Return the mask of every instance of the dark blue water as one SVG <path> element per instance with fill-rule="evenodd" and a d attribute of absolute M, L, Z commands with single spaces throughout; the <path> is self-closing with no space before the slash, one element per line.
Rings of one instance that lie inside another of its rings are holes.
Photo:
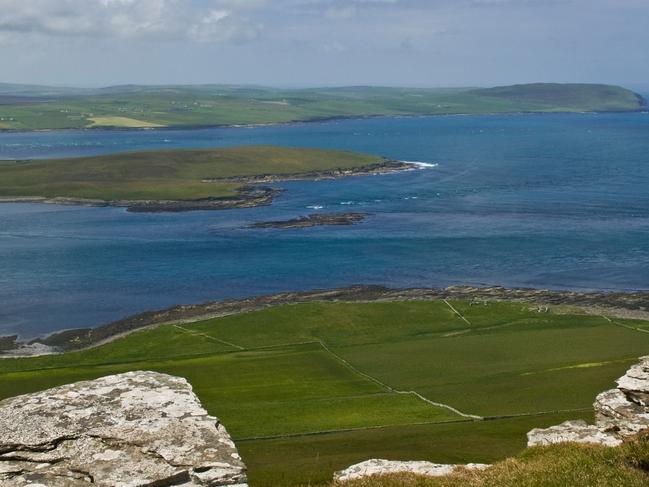
<path fill-rule="evenodd" d="M 29 337 L 58 329 L 99 324 L 137 312 L 182 303 L 370 282 L 395 286 L 443 286 L 462 283 L 577 289 L 649 289 L 649 114 L 475 116 L 358 120 L 260 128 L 102 132 L 88 131 L 0 134 L 0 159 L 81 155 L 160 147 L 212 147 L 255 143 L 338 148 L 365 151 L 399 159 L 439 163 L 435 168 L 383 176 L 359 177 L 335 181 L 281 183 L 288 190 L 269 208 L 176 214 L 130 214 L 121 209 L 24 204 L 0 204 L 0 334 L 17 333 Z M 371 212 L 367 222 L 351 227 L 323 227 L 297 230 L 245 229 L 246 225 L 259 220 L 289 218 L 315 211 L 351 211 Z"/>

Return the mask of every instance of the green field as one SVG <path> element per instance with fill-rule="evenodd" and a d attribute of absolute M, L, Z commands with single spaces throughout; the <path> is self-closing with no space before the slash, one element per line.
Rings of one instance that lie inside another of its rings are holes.
<path fill-rule="evenodd" d="M 574 418 L 592 419 L 592 401 L 649 350 L 649 333 L 636 330 L 649 325 L 645 322 L 613 320 L 582 314 L 540 313 L 523 303 L 472 304 L 465 301 L 412 301 L 388 303 L 317 303 L 286 305 L 184 325 L 165 325 L 135 333 L 94 349 L 60 355 L 0 360 L 0 399 L 71 382 L 132 370 L 154 370 L 186 377 L 209 412 L 221 418 L 235 439 L 249 468 L 252 485 L 289 485 L 327 482 L 335 470 L 372 457 L 428 460 L 438 462 L 492 462 L 523 450 L 527 430 Z M 478 421 L 467 415 L 485 417 Z M 461 414 L 443 406 L 455 407 Z"/>
<path fill-rule="evenodd" d="M 342 151 L 288 148 L 265 146 L 249 146 L 219 149 L 147 151 L 78 158 L 23 161 L 0 161 L 0 197 L 65 197 L 98 199 L 107 201 L 122 200 L 192 200 L 235 195 L 243 183 L 221 180 L 225 178 L 272 174 L 283 175 L 361 167 L 382 162 L 383 158 L 367 155 Z"/>
<path fill-rule="evenodd" d="M 539 112 L 625 111 L 642 109 L 642 101 L 635 93 L 617 86 L 586 84 L 534 84 L 486 89 L 443 89 L 368 87 L 354 87 L 307 89 L 280 89 L 253 87 L 210 85 L 198 86 L 126 86 L 92 90 L 84 90 L 6 85 L 0 85 L 0 127 L 21 130 L 102 127 L 128 128 L 166 126 L 173 127 L 281 123 L 342 117 Z"/>

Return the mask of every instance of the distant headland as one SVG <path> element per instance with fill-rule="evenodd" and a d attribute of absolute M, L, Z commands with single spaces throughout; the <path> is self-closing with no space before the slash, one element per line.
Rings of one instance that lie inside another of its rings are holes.
<path fill-rule="evenodd" d="M 157 86 L 127 85 L 95 89 L 59 88 L 43 86 L 6 84 L 0 83 L 0 130 L 35 130 L 107 128 L 134 129 L 252 125 L 318 121 L 331 119 L 385 116 L 413 116 L 463 114 L 486 114 L 532 112 L 620 112 L 645 110 L 647 106 L 642 96 L 622 87 L 612 85 L 539 83 L 487 88 L 408 88 L 359 86 L 330 88 L 288 89 L 225 85 L 161 85 Z"/>

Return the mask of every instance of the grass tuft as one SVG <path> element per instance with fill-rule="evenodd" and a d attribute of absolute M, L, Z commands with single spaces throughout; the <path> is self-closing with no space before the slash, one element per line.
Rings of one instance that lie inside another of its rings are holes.
<path fill-rule="evenodd" d="M 329 487 L 580 487 L 644 487 L 649 485 L 649 435 L 645 434 L 628 441 L 619 447 L 613 448 L 572 444 L 566 443 L 528 449 L 519 456 L 502 461 L 483 471 L 461 471 L 445 477 L 433 478 L 404 474 L 376 476 L 354 481 L 332 483 Z"/>

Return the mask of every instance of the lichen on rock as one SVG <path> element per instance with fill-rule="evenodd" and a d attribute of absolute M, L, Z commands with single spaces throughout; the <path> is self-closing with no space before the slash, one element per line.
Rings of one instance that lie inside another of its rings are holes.
<path fill-rule="evenodd" d="M 569 442 L 599 444 L 607 446 L 618 446 L 623 441 L 614 434 L 602 430 L 594 425 L 589 425 L 586 421 L 580 420 L 574 420 L 572 421 L 566 421 L 558 425 L 545 428 L 539 428 L 531 430 L 528 434 L 528 446 L 542 446 L 564 442 Z"/>
<path fill-rule="evenodd" d="M 38 393 L 15 397 L 0 402 L 0 484 L 7 487 L 38 486 L 57 487 L 108 486 L 112 487 L 177 486 L 204 486 L 246 485 L 245 467 L 231 439 L 223 425 L 205 411 L 185 379 L 157 373 L 140 371 L 104 377 L 96 380 L 74 383 Z"/>
<path fill-rule="evenodd" d="M 402 473 L 409 473 L 422 476 L 437 477 L 451 474 L 463 468 L 471 470 L 482 469 L 489 467 L 489 465 L 483 464 L 469 464 L 463 465 L 443 464 L 439 464 L 423 461 L 394 461 L 379 459 L 372 459 L 351 466 L 344 470 L 338 472 L 334 475 L 334 479 L 338 481 L 348 481 L 376 475 L 384 475 Z"/>

